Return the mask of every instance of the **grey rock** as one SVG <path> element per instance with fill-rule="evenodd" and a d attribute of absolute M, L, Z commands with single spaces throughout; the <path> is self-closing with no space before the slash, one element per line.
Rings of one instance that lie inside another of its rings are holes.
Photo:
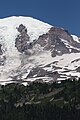
<path fill-rule="evenodd" d="M 27 33 L 27 31 L 26 27 L 22 24 L 20 24 L 18 28 L 17 27 L 18 32 L 23 33 Z"/>
<path fill-rule="evenodd" d="M 4 54 L 3 53 L 1 48 L 2 46 L 2 45 L 0 43 L 0 55 Z"/>
<path fill-rule="evenodd" d="M 72 37 L 67 30 L 61 29 L 62 28 L 53 27 L 47 32 L 49 33 L 44 34 L 38 38 L 37 43 L 41 45 L 42 48 L 43 46 L 43 50 L 51 50 L 51 56 L 54 57 L 57 55 L 61 55 L 69 53 L 73 53 L 80 52 L 80 50 L 77 49 L 78 47 L 80 49 L 80 44 L 79 44 L 75 41 L 74 41 Z M 63 43 L 67 43 L 65 42 L 69 43 L 69 44 L 71 46 L 68 47 L 67 48 L 66 44 Z M 75 48 L 71 48 L 69 47 L 72 46 Z"/>
<path fill-rule="evenodd" d="M 17 47 L 18 51 L 22 53 L 24 52 L 24 54 L 26 50 L 27 52 L 28 47 L 30 49 L 31 48 L 31 44 L 28 44 L 28 42 L 30 39 L 29 35 L 27 33 L 27 28 L 23 25 L 22 24 L 20 25 L 19 26 L 17 29 L 20 34 L 19 34 L 15 40 L 15 47 Z"/>
<path fill-rule="evenodd" d="M 3 55 L 3 51 L 1 43 L 0 45 L 0 66 L 3 66 L 5 62 L 6 58 L 6 57 L 7 56 Z"/>

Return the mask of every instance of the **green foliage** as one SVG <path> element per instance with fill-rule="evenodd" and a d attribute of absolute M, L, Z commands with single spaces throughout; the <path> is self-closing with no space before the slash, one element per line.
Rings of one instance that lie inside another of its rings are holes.
<path fill-rule="evenodd" d="M 18 84 L 9 84 L 5 86 L 2 86 L 0 92 L 0 120 L 76 120 L 74 119 L 79 120 L 80 118 L 80 80 L 77 81 L 75 78 L 74 80 L 70 80 L 62 81 L 62 83 L 60 84 L 56 83 L 56 82 L 52 84 L 48 84 L 44 83 L 45 84 L 40 83 L 36 83 L 30 84 L 31 85 L 25 87 L 25 86 Z"/>

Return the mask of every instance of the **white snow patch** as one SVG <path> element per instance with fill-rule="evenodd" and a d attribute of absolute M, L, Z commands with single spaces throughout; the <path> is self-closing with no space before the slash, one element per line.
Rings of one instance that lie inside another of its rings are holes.
<path fill-rule="evenodd" d="M 73 40 L 79 43 L 80 43 L 79 38 L 75 35 L 71 35 L 73 38 Z"/>
<path fill-rule="evenodd" d="M 27 86 L 29 84 L 27 82 L 23 82 L 22 85 Z"/>

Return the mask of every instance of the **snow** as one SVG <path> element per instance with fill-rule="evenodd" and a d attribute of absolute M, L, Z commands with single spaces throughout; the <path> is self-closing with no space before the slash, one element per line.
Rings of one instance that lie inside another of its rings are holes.
<path fill-rule="evenodd" d="M 66 74 L 67 78 L 69 77 L 70 79 L 71 76 L 75 77 L 79 77 L 80 79 L 80 73 L 75 71 L 72 71 L 64 73 Z M 62 74 L 63 74 L 63 73 L 62 72 Z"/>
<path fill-rule="evenodd" d="M 76 72 L 72 72 L 76 70 L 75 69 L 80 65 L 80 59 L 79 61 L 80 57 L 80 53 L 75 53 L 65 54 L 61 56 L 51 57 L 50 51 L 43 51 L 43 52 L 37 55 L 34 55 L 29 58 L 30 61 L 32 58 L 32 63 L 35 64 L 37 65 L 35 66 L 40 66 L 41 67 L 45 70 L 55 72 L 53 71 L 57 71 L 60 75 L 61 73 L 60 78 L 57 79 L 60 80 L 64 80 L 69 77 L 70 78 L 69 76 L 71 75 L 74 76 L 79 76 L 80 78 L 80 73 Z M 53 66 L 63 68 L 61 69 L 57 68 L 59 69 L 54 69 L 54 68 L 50 66 L 51 67 L 45 67 L 48 65 L 50 64 L 53 65 Z M 35 78 L 31 78 L 31 81 L 33 81 L 37 79 L 39 79 L 39 78 L 35 76 Z M 46 82 L 48 79 L 48 83 L 50 79 L 51 80 L 50 78 L 47 79 L 46 77 Z M 71 72 L 68 72 L 67 69 L 71 71 Z M 57 61 L 57 64 L 55 64 L 55 61 Z M 43 77 L 42 79 L 45 81 Z M 75 61 L 78 60 L 77 62 Z M 73 61 L 75 62 L 72 62 Z"/>
<path fill-rule="evenodd" d="M 51 71 L 52 71 L 52 68 L 50 67 L 44 67 L 44 70 Z"/>
<path fill-rule="evenodd" d="M 67 78 L 58 78 L 57 81 L 59 81 L 59 82 L 66 79 Z"/>
<path fill-rule="evenodd" d="M 54 79 L 51 77 L 37 77 L 35 78 L 28 78 L 23 80 L 27 82 L 29 81 L 33 82 L 33 81 L 42 79 L 44 82 L 48 82 Z"/>
<path fill-rule="evenodd" d="M 80 53 L 75 53 L 65 54 L 61 56 L 51 57 L 51 55 L 49 51 L 45 51 L 47 52 L 44 52 L 40 54 L 35 56 L 35 55 L 30 57 L 29 60 L 33 59 L 34 61 L 32 62 L 37 64 L 35 65 L 40 65 L 41 67 L 45 67 L 47 65 L 52 63 L 56 61 L 58 61 L 56 65 L 54 66 L 58 67 L 65 68 L 63 67 L 70 69 L 74 69 L 74 67 L 75 69 L 74 64 L 70 64 L 72 63 L 70 62 L 75 60 L 75 58 L 78 59 L 80 58 Z M 79 61 L 78 64 L 79 66 Z M 47 69 L 46 67 L 45 70 Z M 42 62 L 42 66 L 41 64 Z M 49 69 L 51 69 L 50 67 Z M 69 67 L 66 67 L 67 66 Z"/>
<path fill-rule="evenodd" d="M 4 53 L 6 57 L 6 62 L 4 66 L 0 66 L 0 80 L 4 80 L 3 81 L 7 80 L 10 75 L 11 75 L 12 71 L 16 71 L 18 68 L 19 66 L 20 68 L 21 64 L 20 54 L 15 46 L 15 39 L 18 34 L 19 34 L 16 28 L 17 27 L 21 24 L 25 25 L 27 29 L 28 33 L 30 37 L 30 40 L 31 42 L 36 39 L 41 35 L 47 32 L 48 32 L 48 31 L 52 26 L 48 24 L 35 19 L 30 17 L 20 17 L 22 16 L 17 17 L 13 16 L 14 17 L 3 18 L 5 19 L 0 19 L 0 43 L 4 46 L 5 50 L 4 48 Z M 25 78 L 26 75 L 27 77 L 27 74 L 26 74 L 21 77 Z"/>
<path fill-rule="evenodd" d="M 21 78 L 23 79 L 27 78 L 28 74 L 29 76 L 30 70 L 28 70 L 27 73 L 24 73 Z"/>
<path fill-rule="evenodd" d="M 35 61 L 37 65 L 41 65 L 41 67 L 45 70 L 49 71 L 53 71 L 54 72 L 55 71 L 54 68 L 50 67 L 44 67 L 47 66 L 49 64 L 51 64 L 56 61 L 58 61 L 57 64 L 53 64 L 56 66 L 54 67 L 59 67 L 63 69 L 59 69 L 55 70 L 62 74 L 66 74 L 65 78 L 67 75 L 68 77 L 70 73 L 72 76 L 79 76 L 80 78 L 80 73 L 76 72 L 75 73 L 71 71 L 71 73 L 67 72 L 66 72 L 65 68 L 67 68 L 69 70 L 74 70 L 80 65 L 80 61 L 75 62 L 77 61 L 73 62 L 71 62 L 75 60 L 75 58 L 78 59 L 80 58 L 80 53 L 75 53 L 65 54 L 61 56 L 51 57 L 50 52 L 45 52 L 37 56 L 33 56 L 35 57 L 31 56 L 33 57 L 34 61 L 35 64 Z M 65 72 L 66 73 L 63 72 L 64 70 Z M 59 78 L 62 79 L 64 78 Z M 41 64 L 42 62 L 42 66 Z"/>
<path fill-rule="evenodd" d="M 49 64 L 51 64 L 56 61 L 58 61 L 57 64 L 55 64 L 56 67 L 60 67 L 63 69 L 58 69 L 59 71 L 63 71 L 64 69 L 65 68 L 73 70 L 75 69 L 75 66 L 79 66 L 80 65 L 80 61 L 76 62 L 78 63 L 74 62 L 73 63 L 71 62 L 75 60 L 75 58 L 78 59 L 80 58 L 80 53 L 76 53 L 64 54 L 61 56 L 51 57 L 50 51 L 48 51 L 44 52 L 46 51 L 42 52 L 41 54 L 31 56 L 28 60 L 29 61 L 33 60 L 32 61 L 32 63 L 37 65 L 35 66 L 39 66 L 45 69 L 46 70 L 51 71 L 52 69 L 52 67 L 44 67 L 47 66 Z"/>
<path fill-rule="evenodd" d="M 75 35 L 71 35 L 73 38 L 73 40 L 79 43 L 80 43 L 79 38 Z"/>
<path fill-rule="evenodd" d="M 23 82 L 22 85 L 27 86 L 29 84 L 27 82 Z"/>
<path fill-rule="evenodd" d="M 31 17 L 26 17 L 18 16 L 20 17 L 12 16 L 14 17 L 3 18 L 5 19 L 0 19 L 0 23 L 1 29 L 1 31 L 3 26 L 3 32 L 5 27 L 5 32 L 7 27 L 10 28 L 8 30 L 10 31 L 9 34 L 12 33 L 16 34 L 15 33 L 15 31 L 14 31 L 16 28 L 17 27 L 21 24 L 25 25 L 28 31 L 29 37 L 30 35 L 30 39 L 33 40 L 37 39 L 40 35 L 44 34 L 49 31 L 49 30 L 52 26 L 39 20 L 35 19 Z M 16 32 L 17 34 L 17 31 Z"/>
<path fill-rule="evenodd" d="M 65 68 L 64 67 L 69 69 L 74 70 L 75 66 L 74 68 L 74 64 L 70 64 L 72 63 L 70 62 L 75 60 L 75 58 L 78 59 L 80 58 L 80 53 L 73 53 L 69 54 L 65 54 L 61 56 L 58 56 L 54 58 L 54 61 L 58 60 L 58 62 L 56 66 L 59 67 Z M 66 67 L 67 66 L 69 67 Z"/>
<path fill-rule="evenodd" d="M 0 81 L 0 85 L 4 85 L 4 86 L 8 84 L 13 83 L 13 81 L 2 81 L 1 83 Z"/>

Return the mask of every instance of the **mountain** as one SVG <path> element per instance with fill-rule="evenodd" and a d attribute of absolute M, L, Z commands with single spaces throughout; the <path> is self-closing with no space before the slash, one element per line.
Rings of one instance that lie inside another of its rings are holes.
<path fill-rule="evenodd" d="M 0 19 L 0 84 L 4 85 L 10 83 L 20 83 L 26 85 L 34 81 L 43 82 L 52 82 L 56 81 L 59 82 L 66 79 L 76 77 L 76 79 L 80 77 L 80 38 L 74 35 L 72 35 L 66 30 L 65 29 L 56 27 L 43 22 L 30 17 L 18 17 L 12 16 L 14 17 L 3 18 L 5 19 Z"/>

